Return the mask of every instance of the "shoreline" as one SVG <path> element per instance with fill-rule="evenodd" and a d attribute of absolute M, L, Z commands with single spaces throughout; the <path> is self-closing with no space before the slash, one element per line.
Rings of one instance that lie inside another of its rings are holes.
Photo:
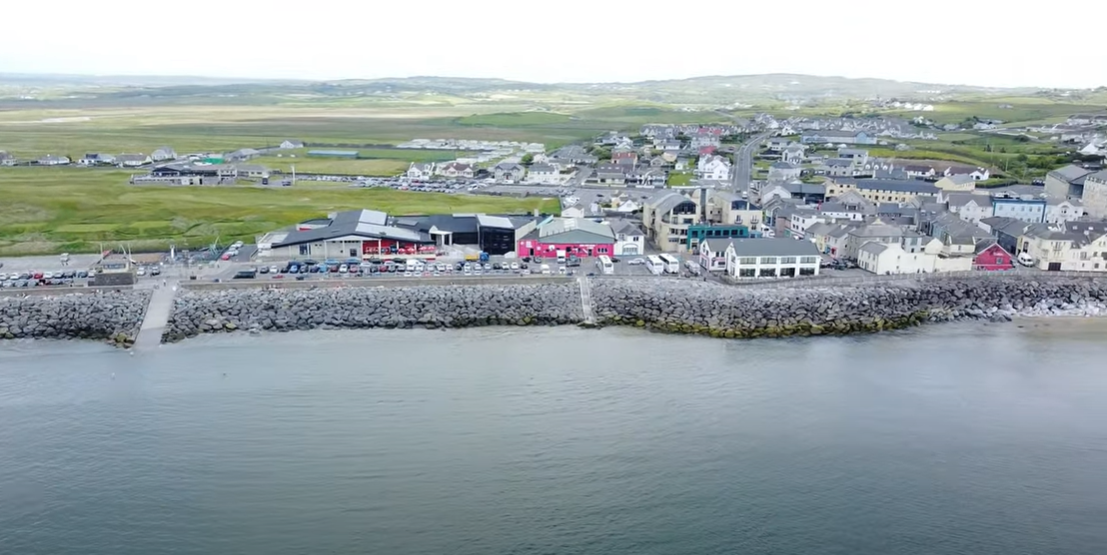
<path fill-rule="evenodd" d="M 163 299 L 166 324 L 147 344 L 172 343 L 203 334 L 328 329 L 448 329 L 494 326 L 578 326 L 586 328 L 621 326 L 668 333 L 727 338 L 789 337 L 873 333 L 934 323 L 964 321 L 1009 322 L 1058 322 L 1107 316 L 1107 279 L 1098 277 L 984 276 L 933 280 L 875 282 L 849 287 L 805 283 L 787 288 L 742 288 L 689 280 L 575 278 L 537 281 L 453 282 L 313 288 L 213 287 L 181 287 L 176 296 Z M 150 290 L 128 290 L 93 294 L 0 298 L 0 338 L 71 338 L 103 340 L 120 347 L 132 347 L 141 329 L 151 330 L 147 309 L 154 298 Z"/>

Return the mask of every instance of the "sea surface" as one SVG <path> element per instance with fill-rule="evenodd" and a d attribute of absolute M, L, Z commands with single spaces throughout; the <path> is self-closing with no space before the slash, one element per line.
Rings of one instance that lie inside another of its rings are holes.
<path fill-rule="evenodd" d="M 135 354 L 81 342 L 0 342 L 0 555 L 296 554 L 805 555 L 1066 555 L 1107 553 L 1107 327 L 1101 322 L 1028 320 L 1006 325 L 957 324 L 861 337 L 739 341 L 660 335 L 625 329 L 590 331 L 573 328 L 315 332 L 204 337 Z"/>

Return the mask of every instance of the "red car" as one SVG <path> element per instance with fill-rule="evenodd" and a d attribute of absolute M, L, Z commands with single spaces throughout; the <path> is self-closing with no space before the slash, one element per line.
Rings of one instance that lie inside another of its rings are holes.
<path fill-rule="evenodd" d="M 227 261 L 230 259 L 230 255 L 228 254 L 224 254 L 220 257 L 222 261 Z"/>

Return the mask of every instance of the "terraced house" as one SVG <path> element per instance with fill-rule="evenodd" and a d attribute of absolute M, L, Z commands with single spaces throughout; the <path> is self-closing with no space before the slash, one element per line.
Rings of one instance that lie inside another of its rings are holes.
<path fill-rule="evenodd" d="M 1094 218 L 1107 218 L 1107 171 L 1101 171 L 1087 176 L 1084 185 L 1082 193 L 1082 199 L 1084 206 L 1084 211 L 1090 216 Z"/>
<path fill-rule="evenodd" d="M 919 195 L 936 195 L 940 190 L 933 184 L 916 180 L 855 179 L 839 178 L 831 178 L 826 181 L 826 197 L 831 198 L 839 196 L 849 191 L 854 191 L 867 200 L 874 203 L 891 203 L 904 204 L 914 202 Z"/>

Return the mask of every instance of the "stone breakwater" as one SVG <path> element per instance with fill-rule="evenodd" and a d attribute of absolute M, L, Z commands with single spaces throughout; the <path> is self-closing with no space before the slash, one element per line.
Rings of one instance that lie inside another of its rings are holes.
<path fill-rule="evenodd" d="M 164 342 L 174 342 L 203 333 L 238 331 L 282 331 L 338 328 L 454 328 L 499 325 L 523 326 L 577 324 L 583 320 L 579 286 L 573 282 L 554 284 L 427 285 L 404 287 L 365 287 L 302 289 L 264 289 L 184 290 L 179 292 L 163 338 Z"/>
<path fill-rule="evenodd" d="M 773 289 L 739 288 L 710 283 L 668 280 L 595 280 L 591 289 L 597 324 L 633 326 L 667 332 L 710 335 L 714 337 L 741 338 L 860 333 L 902 328 L 929 322 L 968 320 L 1008 321 L 1017 316 L 1090 316 L 1107 315 L 1107 279 L 1024 278 L 1012 276 L 866 284 L 855 287 L 820 287 L 816 285 Z"/>
<path fill-rule="evenodd" d="M 72 294 L 54 296 L 0 297 L 0 339 L 41 338 L 106 340 L 118 346 L 125 347 L 133 344 L 141 324 L 150 296 L 150 291 L 135 290 L 130 291 Z"/>

